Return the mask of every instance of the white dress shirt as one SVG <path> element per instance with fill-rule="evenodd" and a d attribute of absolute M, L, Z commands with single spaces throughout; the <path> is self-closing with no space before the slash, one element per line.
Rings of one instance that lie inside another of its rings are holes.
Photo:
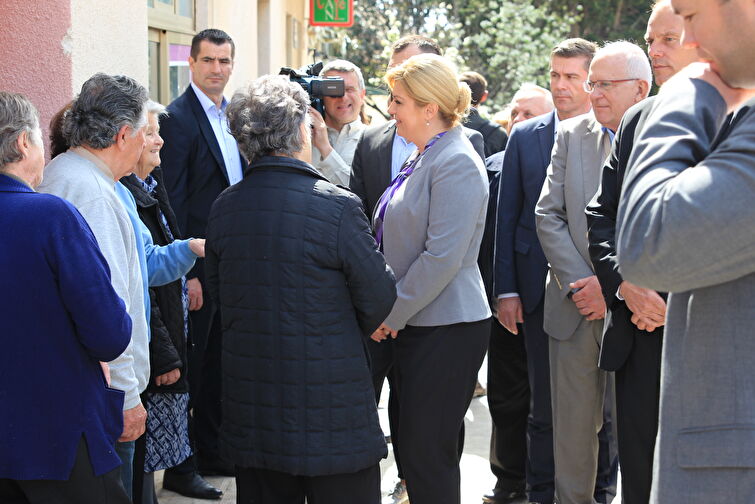
<path fill-rule="evenodd" d="M 229 180 L 229 184 L 233 185 L 241 180 L 243 177 L 242 165 L 237 143 L 235 139 L 231 134 L 229 130 L 227 118 L 225 113 L 228 103 L 224 96 L 220 107 L 217 107 L 213 101 L 208 97 L 191 81 L 191 85 L 209 121 L 221 151 L 227 175 Z"/>

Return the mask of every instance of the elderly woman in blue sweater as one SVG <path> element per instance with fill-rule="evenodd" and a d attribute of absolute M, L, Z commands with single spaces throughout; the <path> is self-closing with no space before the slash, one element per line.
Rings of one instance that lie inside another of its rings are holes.
<path fill-rule="evenodd" d="M 124 392 L 109 388 L 100 361 L 112 361 L 129 346 L 132 324 L 123 302 L 112 287 L 110 270 L 87 223 L 71 204 L 55 196 L 35 192 L 34 188 L 42 181 L 44 150 L 36 109 L 24 96 L 0 91 L 0 235 L 4 236 L 0 253 L 0 278 L 4 279 L 0 295 L 0 411 L 0 502 L 73 502 L 85 504 L 129 503 L 119 478 L 120 460 L 112 448 L 123 429 Z"/>

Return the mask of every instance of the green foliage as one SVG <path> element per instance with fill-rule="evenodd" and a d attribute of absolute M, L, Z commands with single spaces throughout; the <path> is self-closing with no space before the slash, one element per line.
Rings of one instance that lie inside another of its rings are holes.
<path fill-rule="evenodd" d="M 462 66 L 478 71 L 486 77 L 490 94 L 489 103 L 494 108 L 502 108 L 522 83 L 531 82 L 547 87 L 548 79 L 549 53 L 554 45 L 569 35 L 572 26 L 578 21 L 578 17 L 553 11 L 548 4 L 534 5 L 530 0 L 489 1 L 471 0 L 462 0 L 455 3 L 448 17 L 456 20 L 455 30 L 456 36 L 455 44 L 459 49 Z"/>
<path fill-rule="evenodd" d="M 580 36 L 597 42 L 621 39 L 642 43 L 651 0 L 456 0 L 446 3 L 423 0 L 355 0 L 355 25 L 350 28 L 318 28 L 314 30 L 315 41 L 325 49 L 318 57 L 326 59 L 345 58 L 360 66 L 369 85 L 381 86 L 391 44 L 401 36 L 410 33 L 419 33 L 436 39 L 445 50 L 445 54 L 459 65 L 460 70 L 473 70 L 482 73 L 488 79 L 490 95 L 488 103 L 493 111 L 503 107 L 522 83 L 531 82 L 547 87 L 549 54 L 553 46 L 563 38 Z"/>

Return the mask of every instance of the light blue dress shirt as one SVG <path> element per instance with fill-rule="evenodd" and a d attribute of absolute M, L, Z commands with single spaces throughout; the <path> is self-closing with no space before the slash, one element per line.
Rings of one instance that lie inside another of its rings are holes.
<path fill-rule="evenodd" d="M 206 115 L 211 126 L 221 151 L 227 175 L 231 186 L 238 182 L 243 178 L 242 165 L 237 143 L 235 139 L 229 131 L 227 118 L 225 113 L 228 103 L 224 96 L 220 108 L 208 97 L 191 81 L 191 85 Z"/>
<path fill-rule="evenodd" d="M 391 169 L 391 180 L 395 179 L 399 172 L 403 164 L 417 148 L 416 145 L 408 141 L 396 133 L 394 135 L 392 152 Z"/>

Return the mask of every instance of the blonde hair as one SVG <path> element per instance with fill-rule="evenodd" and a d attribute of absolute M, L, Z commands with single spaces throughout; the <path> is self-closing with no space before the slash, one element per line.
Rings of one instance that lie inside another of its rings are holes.
<path fill-rule="evenodd" d="M 401 65 L 388 71 L 385 80 L 392 90 L 399 81 L 412 99 L 421 107 L 431 103 L 437 104 L 440 118 L 452 127 L 459 125 L 469 109 L 471 101 L 471 90 L 467 84 L 459 81 L 455 70 L 445 58 L 434 54 L 420 54 L 410 58 Z"/>

